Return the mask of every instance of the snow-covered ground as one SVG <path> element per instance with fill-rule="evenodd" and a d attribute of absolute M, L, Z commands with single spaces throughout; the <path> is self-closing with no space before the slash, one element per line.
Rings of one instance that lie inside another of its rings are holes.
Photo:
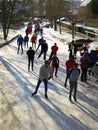
<path fill-rule="evenodd" d="M 59 34 L 58 30 L 55 33 L 52 29 L 44 28 L 44 37 L 47 42 L 49 47 L 47 57 L 47 59 L 50 54 L 50 47 L 56 42 L 59 48 L 58 55 L 60 61 L 60 65 L 57 78 L 55 77 L 49 81 L 48 90 L 48 99 L 45 99 L 44 94 L 44 87 L 43 83 L 42 83 L 36 96 L 31 97 L 32 92 L 35 90 L 36 83 L 37 83 L 40 66 L 44 63 L 43 56 L 39 59 L 37 59 L 38 54 L 40 50 L 38 50 L 35 56 L 34 63 L 34 72 L 28 72 L 27 70 L 28 62 L 26 53 L 27 49 L 23 49 L 25 50 L 22 56 L 21 53 L 17 54 L 17 45 L 16 40 L 4 47 L 0 48 L 0 130 L 56 130 L 98 130 L 98 85 L 96 81 L 97 77 L 88 76 L 88 84 L 82 83 L 79 79 L 78 86 L 78 91 L 77 95 L 78 103 L 72 103 L 68 100 L 69 88 L 69 82 L 67 88 L 64 88 L 65 74 L 66 73 L 65 68 L 65 62 L 68 58 L 68 47 L 67 42 L 71 41 L 72 35 L 65 33 Z M 21 34 L 24 36 L 25 32 L 24 34 L 25 27 L 16 33 Z M 38 40 L 40 37 L 38 35 Z M 28 44 L 31 46 L 31 43 Z M 78 57 L 79 59 L 79 52 Z"/>

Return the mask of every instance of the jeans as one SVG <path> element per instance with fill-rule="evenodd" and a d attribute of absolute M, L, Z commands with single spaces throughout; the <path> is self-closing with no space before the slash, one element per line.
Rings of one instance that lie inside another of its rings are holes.
<path fill-rule="evenodd" d="M 45 94 L 47 94 L 48 87 L 48 83 L 46 79 L 43 80 L 44 84 L 45 90 Z M 42 80 L 38 79 L 38 80 L 35 92 L 37 92 L 42 81 Z"/>
<path fill-rule="evenodd" d="M 70 86 L 69 98 L 71 98 L 72 94 L 73 90 L 74 92 L 74 98 L 76 99 L 77 87 L 77 81 L 69 81 L 70 85 Z"/>

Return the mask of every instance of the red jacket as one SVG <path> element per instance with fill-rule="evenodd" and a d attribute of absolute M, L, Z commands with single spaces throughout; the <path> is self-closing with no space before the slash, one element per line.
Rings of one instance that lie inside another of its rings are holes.
<path fill-rule="evenodd" d="M 52 53 L 56 53 L 58 49 L 59 48 L 55 45 L 51 47 L 51 49 Z"/>
<path fill-rule="evenodd" d="M 36 36 L 32 36 L 31 38 L 31 42 L 35 42 L 36 40 Z"/>
<path fill-rule="evenodd" d="M 32 32 L 32 27 L 28 27 L 27 30 L 28 30 L 28 34 L 31 34 Z"/>
<path fill-rule="evenodd" d="M 69 60 L 71 59 L 67 60 L 65 64 L 66 68 L 67 71 L 74 66 L 75 62 L 75 60 Z"/>

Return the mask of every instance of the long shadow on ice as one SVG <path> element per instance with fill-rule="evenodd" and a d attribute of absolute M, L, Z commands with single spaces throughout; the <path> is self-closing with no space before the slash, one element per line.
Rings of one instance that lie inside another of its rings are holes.
<path fill-rule="evenodd" d="M 44 102 L 45 101 L 43 101 L 39 98 L 34 97 L 35 100 L 41 105 L 43 109 L 47 114 L 46 116 L 50 116 L 48 117 L 51 118 L 61 130 L 90 130 L 89 127 L 88 127 L 81 122 L 81 121 L 77 119 L 72 116 L 68 117 L 70 116 L 67 116 L 64 112 L 63 113 L 61 109 L 57 107 L 54 103 L 51 102 L 53 101 L 48 100 Z M 46 129 L 47 129 L 47 123 L 45 126 L 45 123 L 43 124 Z M 47 101 L 48 103 L 48 104 L 46 103 Z M 45 116 L 41 117 L 44 118 L 44 117 Z"/>
<path fill-rule="evenodd" d="M 9 72 L 10 72 L 12 76 L 16 79 L 17 84 L 19 84 L 19 86 L 23 89 L 25 93 L 23 94 L 29 93 L 30 95 L 31 91 L 27 86 L 29 85 L 34 86 L 32 82 L 29 81 L 29 78 L 26 78 L 25 73 L 24 75 L 25 71 L 24 73 L 20 73 L 20 72 L 17 68 L 19 67 L 16 67 L 12 64 L 9 62 L 8 62 L 2 58 L 0 58 L 1 61 L 5 67 L 8 71 Z"/>

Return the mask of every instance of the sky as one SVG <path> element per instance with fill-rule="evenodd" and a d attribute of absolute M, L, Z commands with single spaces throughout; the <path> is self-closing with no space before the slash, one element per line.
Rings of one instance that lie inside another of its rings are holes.
<path fill-rule="evenodd" d="M 56 42 L 59 48 L 57 55 L 58 55 L 60 61 L 60 65 L 57 79 L 55 76 L 49 81 L 48 88 L 48 99 L 45 99 L 44 94 L 44 87 L 43 83 L 42 83 L 36 96 L 31 97 L 32 92 L 34 92 L 37 83 L 40 67 L 44 64 L 43 56 L 39 59 L 37 59 L 40 49 L 36 52 L 34 62 L 34 71 L 27 72 L 28 61 L 26 53 L 28 49 L 24 49 L 23 56 L 21 53 L 17 54 L 17 39 L 13 40 L 10 44 L 4 47 L 0 48 L 0 130 L 57 130 L 98 130 L 98 89 L 97 76 L 88 76 L 88 83 L 82 83 L 79 78 L 78 84 L 77 103 L 73 102 L 73 104 L 68 100 L 69 90 L 69 81 L 67 84 L 67 88 L 64 88 L 65 75 L 66 73 L 65 66 L 65 62 L 68 58 L 68 42 L 72 41 L 72 36 L 66 32 L 62 32 L 62 34 L 59 34 L 59 31 L 54 32 L 54 30 L 50 28 L 44 28 L 44 35 L 43 33 L 44 38 L 47 42 L 49 47 L 47 55 L 47 58 L 49 58 L 51 46 Z M 9 38 L 15 36 L 19 34 L 25 35 L 25 28 L 20 28 L 22 29 L 10 33 Z M 77 56 L 77 60 L 79 63 L 80 56 L 78 52 Z M 30 38 L 33 35 L 29 35 Z M 38 39 L 41 37 L 38 35 Z M 29 41 L 29 47 L 31 44 Z M 38 46 L 38 41 L 37 44 Z"/>

